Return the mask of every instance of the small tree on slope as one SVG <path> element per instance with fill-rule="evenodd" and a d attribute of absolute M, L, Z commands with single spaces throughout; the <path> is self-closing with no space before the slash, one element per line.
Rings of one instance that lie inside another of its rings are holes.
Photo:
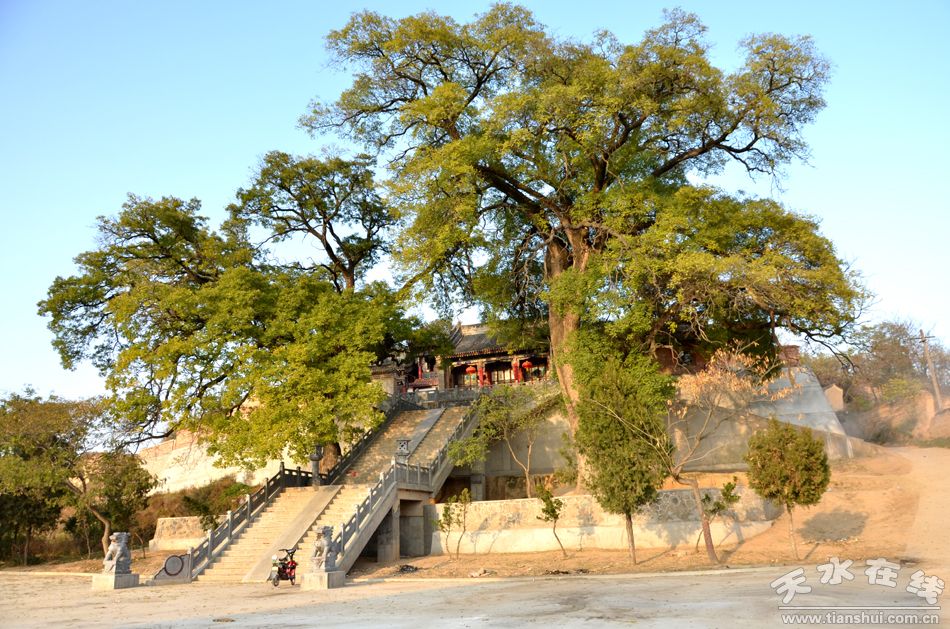
<path fill-rule="evenodd" d="M 830 468 L 822 442 L 813 436 L 811 430 L 802 427 L 798 428 L 772 419 L 766 429 L 756 432 L 749 441 L 749 449 L 745 459 L 749 465 L 748 474 L 749 484 L 756 493 L 762 497 L 776 501 L 784 505 L 789 515 L 789 532 L 794 554 L 799 558 L 794 535 L 793 508 L 798 505 L 809 506 L 819 502 L 830 481 Z"/>

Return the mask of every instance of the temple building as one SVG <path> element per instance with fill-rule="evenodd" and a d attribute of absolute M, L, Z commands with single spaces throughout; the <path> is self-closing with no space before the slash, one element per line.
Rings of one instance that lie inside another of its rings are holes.
<path fill-rule="evenodd" d="M 475 389 L 504 384 L 522 384 L 546 379 L 548 371 L 548 351 L 535 348 L 512 349 L 504 346 L 493 337 L 485 324 L 475 324 L 469 325 L 457 324 L 453 329 L 450 337 L 455 351 L 448 357 L 421 357 L 405 379 L 404 392 L 428 390 Z"/>

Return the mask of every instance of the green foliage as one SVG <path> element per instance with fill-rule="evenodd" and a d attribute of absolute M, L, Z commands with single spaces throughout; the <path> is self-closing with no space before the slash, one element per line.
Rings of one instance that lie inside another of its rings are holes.
<path fill-rule="evenodd" d="M 0 400 L 0 491 L 41 495 L 55 487 L 64 487 L 74 473 L 87 446 L 102 408 L 100 400 L 91 400 L 75 402 L 54 397 L 43 399 L 28 390 L 23 393 L 14 393 Z"/>
<path fill-rule="evenodd" d="M 542 503 L 542 515 L 537 517 L 541 521 L 556 523 L 560 517 L 561 511 L 563 507 L 563 501 L 554 497 L 551 491 L 541 483 L 536 488 L 536 493 L 538 498 Z"/>
<path fill-rule="evenodd" d="M 562 435 L 562 444 L 558 452 L 564 462 L 563 465 L 555 470 L 554 475 L 555 481 L 560 484 L 567 485 L 572 485 L 576 483 L 578 474 L 578 466 L 576 453 L 576 449 L 569 433 L 565 432 Z"/>
<path fill-rule="evenodd" d="M 839 356 L 821 353 L 805 357 L 805 364 L 813 370 L 823 386 L 837 385 L 843 389 L 850 410 L 864 411 L 872 409 L 875 404 L 901 402 L 933 387 L 919 334 L 919 326 L 909 321 L 894 320 L 861 327 L 846 348 L 839 348 Z M 950 353 L 937 339 L 929 339 L 929 347 L 937 381 L 942 389 L 950 387 Z"/>
<path fill-rule="evenodd" d="M 626 516 L 631 556 L 636 563 L 631 516 L 656 499 L 658 491 L 669 472 L 668 462 L 672 447 L 667 436 L 665 418 L 667 400 L 672 392 L 670 379 L 659 372 L 656 362 L 646 357 L 631 353 L 623 359 L 595 352 L 584 355 L 582 349 L 575 348 L 579 378 L 583 385 L 583 397 L 579 406 L 581 421 L 576 437 L 580 452 L 587 457 L 589 472 L 586 484 L 604 510 Z"/>
<path fill-rule="evenodd" d="M 735 491 L 738 482 L 737 477 L 734 476 L 732 481 L 724 483 L 719 493 L 719 498 L 713 498 L 707 494 L 702 495 L 702 508 L 706 515 L 711 518 L 721 515 L 730 509 L 734 505 L 742 498 Z"/>
<path fill-rule="evenodd" d="M 749 440 L 748 452 L 745 458 L 748 465 L 748 477 L 750 486 L 761 497 L 775 501 L 785 506 L 790 516 L 790 536 L 797 557 L 792 520 L 792 511 L 795 506 L 810 506 L 818 503 L 830 482 L 830 468 L 822 441 L 814 437 L 808 428 L 796 427 L 771 419 L 767 428 L 756 432 Z"/>
<path fill-rule="evenodd" d="M 239 505 L 241 497 L 250 492 L 252 488 L 243 483 L 235 482 L 233 475 L 213 482 L 203 486 L 182 492 L 181 499 L 188 515 L 200 516 L 202 526 L 206 531 L 220 525 L 219 518 L 228 511 L 234 509 Z"/>
<path fill-rule="evenodd" d="M 201 518 L 202 525 L 206 530 L 216 525 L 220 516 L 231 510 L 239 509 L 245 494 L 253 493 L 255 488 L 234 480 L 234 476 L 228 476 L 198 487 L 184 489 L 174 492 L 156 493 L 151 496 L 146 507 L 136 514 L 133 528 L 141 538 L 147 540 L 153 538 L 158 518 L 196 516 Z"/>
<path fill-rule="evenodd" d="M 120 451 L 93 452 L 90 448 L 95 444 L 108 408 L 104 400 L 98 399 L 70 401 L 53 397 L 43 400 L 28 390 L 25 394 L 13 394 L 0 401 L 0 494 L 13 494 L 60 507 L 68 505 L 84 510 L 96 518 L 103 526 L 103 548 L 113 526 L 132 527 L 134 513 L 146 505 L 147 495 L 155 485 L 155 479 L 142 467 L 138 458 Z"/>
<path fill-rule="evenodd" d="M 821 338 L 838 337 L 849 329 L 864 295 L 813 222 L 766 200 L 734 198 L 722 192 L 689 185 L 687 175 L 715 173 L 734 160 L 751 172 L 777 176 L 785 164 L 808 153 L 800 132 L 822 107 L 828 67 L 807 36 L 753 35 L 742 41 L 745 63 L 730 74 L 712 65 L 704 27 L 695 15 L 673 10 L 639 42 L 623 42 L 603 31 L 591 42 L 565 41 L 550 33 L 523 7 L 500 3 L 466 24 L 431 12 L 397 19 L 364 10 L 328 37 L 329 49 L 339 62 L 354 70 L 354 81 L 334 103 L 316 103 L 301 122 L 315 133 L 337 132 L 390 160 L 390 195 L 408 226 L 400 235 L 395 255 L 410 275 L 420 278 L 420 294 L 434 294 L 438 303 L 478 300 L 489 320 L 518 325 L 548 318 L 552 349 L 558 354 L 574 330 L 610 321 L 613 335 L 647 351 L 662 346 L 691 351 L 735 338 L 758 341 L 759 351 L 771 353 L 774 326 Z M 569 378 L 561 383 L 570 401 L 578 392 Z"/>
<path fill-rule="evenodd" d="M 135 456 L 124 452 L 109 451 L 88 454 L 82 458 L 76 472 L 84 491 L 73 496 L 69 503 L 86 510 L 93 509 L 108 518 L 114 530 L 128 531 L 139 537 L 140 544 L 148 541 L 142 536 L 136 525 L 136 514 L 147 506 L 149 494 L 157 485 L 157 479 L 141 466 L 141 461 Z"/>
<path fill-rule="evenodd" d="M 62 509 L 61 504 L 65 489 L 53 488 L 48 492 L 19 491 L 0 490 L 0 559 L 15 559 L 18 555 L 21 562 L 25 565 L 29 562 L 31 538 L 52 529 L 57 523 Z"/>
<path fill-rule="evenodd" d="M 266 154 L 252 187 L 238 192 L 239 203 L 230 207 L 232 218 L 236 223 L 260 226 L 267 230 L 267 241 L 280 242 L 297 237 L 314 239 L 326 258 L 320 262 L 297 262 L 292 266 L 312 271 L 317 270 L 333 283 L 337 291 L 354 290 L 358 282 L 387 249 L 386 231 L 395 224 L 395 216 L 380 198 L 373 181 L 372 161 L 364 155 L 350 161 L 336 156 L 322 160 L 312 157 L 298 158 L 276 150 Z"/>
<path fill-rule="evenodd" d="M 604 255 L 605 273 L 615 288 L 598 293 L 595 302 L 602 316 L 610 318 L 610 334 L 647 347 L 671 347 L 707 356 L 720 347 L 738 343 L 749 350 L 775 356 L 773 326 L 820 337 L 839 336 L 853 325 L 853 315 L 864 294 L 855 286 L 854 277 L 844 272 L 830 242 L 819 235 L 815 221 L 795 215 L 772 201 L 735 199 L 713 190 L 684 187 L 658 202 L 658 216 L 650 227 L 634 235 L 617 237 Z"/>
<path fill-rule="evenodd" d="M 924 440 L 919 440 L 914 444 L 920 447 L 929 447 L 950 448 L 950 437 L 943 437 L 939 438 Z"/>
<path fill-rule="evenodd" d="M 587 484 L 603 508 L 609 512 L 629 515 L 655 500 L 657 492 L 668 474 L 663 452 L 668 453 L 672 447 L 666 434 L 664 416 L 670 388 L 669 378 L 660 374 L 653 360 L 632 354 L 626 360 L 610 359 L 603 364 L 599 377 L 584 381 L 584 396 L 580 409 L 582 420 L 576 437 L 580 452 L 586 455 L 590 470 Z"/>
<path fill-rule="evenodd" d="M 556 532 L 556 527 L 564 505 L 563 501 L 557 498 L 554 498 L 552 493 L 547 487 L 542 484 L 538 484 L 535 490 L 536 495 L 542 504 L 541 515 L 536 519 L 552 523 L 552 531 L 562 551 L 563 556 L 567 558 L 567 554 Z"/>
<path fill-rule="evenodd" d="M 881 400 L 886 403 L 892 403 L 910 399 L 919 393 L 924 390 L 924 385 L 920 380 L 903 377 L 895 377 L 886 381 L 881 387 Z"/>
<path fill-rule="evenodd" d="M 830 469 L 822 441 L 814 437 L 809 429 L 782 423 L 772 419 L 766 429 L 758 431 L 750 439 L 746 461 L 749 466 L 748 474 L 750 486 L 762 497 L 777 501 L 790 510 L 796 505 L 805 506 L 817 504 L 830 482 Z"/>
<path fill-rule="evenodd" d="M 449 445 L 449 456 L 456 465 L 467 465 L 486 460 L 491 445 L 501 442 L 506 445 L 513 460 L 522 470 L 525 476 L 527 496 L 531 497 L 530 471 L 532 449 L 540 428 L 550 414 L 561 407 L 560 395 L 556 390 L 549 388 L 514 386 L 499 386 L 481 397 L 473 404 L 472 412 L 479 416 L 479 423 L 471 437 L 455 441 Z M 526 447 L 523 453 L 515 450 L 515 439 L 522 439 Z"/>
<path fill-rule="evenodd" d="M 372 221 L 360 211 L 386 213 L 370 189 L 368 165 L 356 162 L 299 160 L 280 154 L 270 154 L 254 187 L 241 193 L 242 203 L 218 233 L 209 228 L 196 200 L 130 198 L 117 218 L 99 218 L 99 248 L 77 256 L 78 275 L 54 280 L 39 312 L 49 316 L 55 344 L 67 368 L 89 358 L 108 379 L 112 430 L 127 441 L 137 441 L 189 427 L 208 442 L 221 461 L 254 467 L 289 453 L 293 461 L 304 461 L 314 445 L 340 442 L 382 420 L 375 408 L 385 394 L 370 378 L 370 364 L 384 357 L 408 354 L 415 337 L 433 346 L 445 340 L 435 329 L 415 334 L 415 319 L 406 317 L 397 296 L 382 284 L 354 285 L 378 251 L 378 240 L 389 219 L 380 217 L 362 242 L 340 236 L 326 264 L 309 267 L 284 263 L 250 240 L 251 227 L 264 226 L 278 243 L 292 234 L 341 230 Z M 319 194 L 307 187 L 308 198 L 297 198 L 296 213 L 272 205 L 283 201 L 282 176 L 289 186 L 324 186 Z M 351 195 L 330 209 L 324 196 L 345 191 Z"/>
<path fill-rule="evenodd" d="M 91 559 L 94 555 L 98 555 L 99 541 L 103 533 L 103 526 L 92 514 L 85 510 L 78 510 L 72 515 L 66 518 L 63 524 L 63 530 L 71 537 L 74 547 L 79 549 L 80 554 L 84 554 L 87 559 Z"/>

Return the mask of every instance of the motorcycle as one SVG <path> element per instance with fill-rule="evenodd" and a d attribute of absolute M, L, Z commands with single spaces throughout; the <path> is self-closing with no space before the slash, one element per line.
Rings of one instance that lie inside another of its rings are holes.
<path fill-rule="evenodd" d="M 278 549 L 284 553 L 284 557 L 280 558 L 276 554 L 272 556 L 272 568 L 269 576 L 267 580 L 272 583 L 274 587 L 278 587 L 281 580 L 289 580 L 292 586 L 295 584 L 295 575 L 297 563 L 294 559 L 294 555 L 297 550 L 296 547 L 292 549 Z"/>

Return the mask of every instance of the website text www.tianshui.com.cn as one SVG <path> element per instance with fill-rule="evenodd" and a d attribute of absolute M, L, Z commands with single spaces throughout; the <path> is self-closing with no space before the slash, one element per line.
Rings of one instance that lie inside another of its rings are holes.
<path fill-rule="evenodd" d="M 888 610 L 816 610 L 792 612 L 786 609 L 781 614 L 783 624 L 796 625 L 895 625 L 904 624 L 911 625 L 915 624 L 934 625 L 941 624 L 937 610 L 930 611 Z"/>

